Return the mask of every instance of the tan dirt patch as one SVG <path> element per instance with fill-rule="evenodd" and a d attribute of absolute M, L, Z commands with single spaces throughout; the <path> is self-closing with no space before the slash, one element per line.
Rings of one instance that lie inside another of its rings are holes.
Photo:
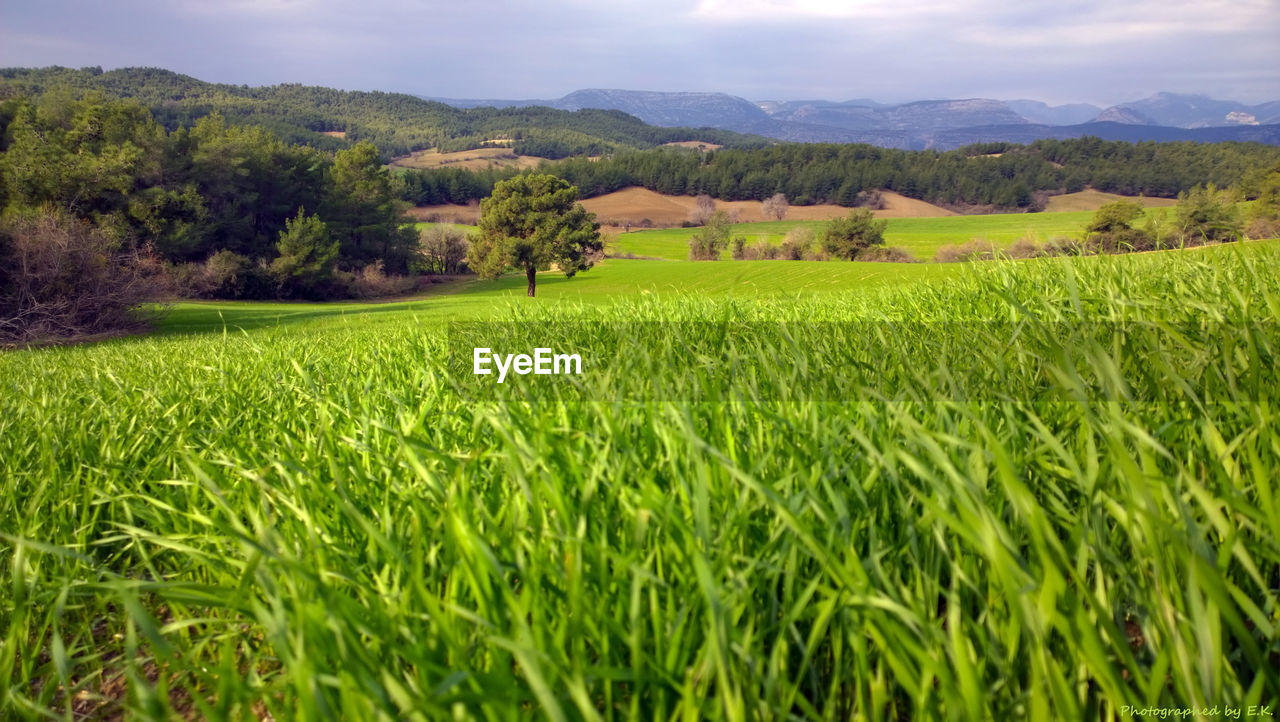
<path fill-rule="evenodd" d="M 473 225 L 478 222 L 480 213 L 478 204 L 467 205 L 453 204 L 445 204 L 443 205 L 420 206 L 409 209 L 406 214 L 416 221 L 427 222 L 455 223 Z"/>
<path fill-rule="evenodd" d="M 581 201 L 588 212 L 595 213 L 599 222 L 605 225 L 619 226 L 629 221 L 633 227 L 639 226 L 647 218 L 654 227 L 677 227 L 688 219 L 696 204 L 695 197 L 664 195 L 643 188 L 634 187 Z M 958 215 L 952 211 L 889 191 L 881 191 L 886 207 L 873 213 L 879 218 L 937 217 Z M 417 220 L 475 224 L 479 217 L 479 205 L 439 205 L 414 207 L 408 214 Z M 840 206 L 839 205 L 790 206 L 784 220 L 828 220 L 846 216 L 853 209 Z M 759 201 L 716 201 L 716 208 L 737 215 L 738 222 L 760 222 L 774 219 L 763 214 L 762 205 Z"/>
<path fill-rule="evenodd" d="M 583 204 L 587 210 L 596 214 L 599 221 L 608 224 L 630 221 L 634 226 L 647 218 L 655 227 L 674 227 L 687 220 L 695 207 L 695 198 L 691 196 L 673 196 L 661 194 L 641 188 L 632 187 L 613 193 L 585 200 Z M 882 191 L 886 208 L 874 212 L 877 217 L 935 217 L 955 215 L 955 213 L 922 201 L 910 199 L 890 191 Z M 807 206 L 790 206 L 784 220 L 829 220 L 847 215 L 852 209 L 840 206 L 823 204 Z M 716 208 L 725 210 L 732 215 L 736 211 L 739 222 L 757 222 L 775 219 L 764 215 L 760 201 L 716 201 Z"/>
<path fill-rule="evenodd" d="M 1128 200 L 1135 201 L 1144 207 L 1151 208 L 1172 206 L 1176 204 L 1176 199 L 1128 196 L 1103 192 L 1093 189 L 1087 189 L 1079 192 L 1054 196 L 1049 198 L 1045 211 L 1050 212 L 1083 211 L 1096 211 L 1107 203 L 1119 200 Z"/>
<path fill-rule="evenodd" d="M 467 170 L 484 170 L 494 167 L 504 168 L 513 167 L 521 169 L 533 168 L 543 161 L 543 158 L 531 156 L 518 156 L 506 147 L 487 147 L 478 149 L 447 153 L 441 153 L 435 149 L 417 151 L 409 155 L 393 159 L 389 165 L 397 167 L 417 169 L 429 169 L 445 167 L 461 168 Z"/>
<path fill-rule="evenodd" d="M 680 147 L 703 150 L 703 151 L 716 150 L 722 148 L 722 145 L 713 143 L 698 141 L 681 141 L 677 142 L 671 142 L 663 144 L 663 147 Z"/>

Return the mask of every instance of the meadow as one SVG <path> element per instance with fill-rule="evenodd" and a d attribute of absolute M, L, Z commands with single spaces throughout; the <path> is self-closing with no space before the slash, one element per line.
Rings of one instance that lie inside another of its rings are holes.
<path fill-rule="evenodd" d="M 380 304 L 178 304 L 145 336 L 0 354 L 0 630 L 0 717 L 80 719 L 84 716 L 402 719 L 1120 719 L 1122 707 L 1252 706 L 1280 701 L 1280 515 L 1277 356 L 1280 345 L 1280 245 L 1271 242 L 1131 256 L 947 265 L 612 260 L 570 280 L 543 274 L 537 299 L 522 298 L 523 278 L 449 284 L 420 299 Z M 555 383 L 519 376 L 500 389 L 464 373 L 473 338 L 500 342 L 582 350 L 588 372 Z"/>
<path fill-rule="evenodd" d="M 1094 213 L 1090 211 L 1070 211 L 1066 212 L 978 215 L 959 215 L 943 217 L 887 218 L 885 246 L 904 248 L 919 260 L 930 261 L 942 246 L 962 244 L 972 239 L 983 239 L 1003 248 L 1024 237 L 1040 242 L 1059 236 L 1079 237 Z M 688 239 L 698 228 L 639 229 L 617 235 L 611 252 L 648 257 L 684 260 L 688 258 Z M 822 221 L 782 221 L 733 224 L 731 236 L 746 236 L 749 245 L 762 239 L 777 246 L 793 228 L 808 228 L 819 236 L 826 223 Z M 1158 218 L 1169 211 L 1156 208 L 1145 212 Z"/>

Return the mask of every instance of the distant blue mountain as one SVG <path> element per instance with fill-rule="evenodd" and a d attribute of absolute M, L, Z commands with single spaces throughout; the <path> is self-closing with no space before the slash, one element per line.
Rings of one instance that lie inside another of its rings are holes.
<path fill-rule="evenodd" d="M 620 110 L 653 125 L 719 128 L 797 142 L 859 142 L 894 148 L 952 148 L 978 142 L 1027 142 L 1040 138 L 1068 138 L 1092 135 L 1111 140 L 1191 140 L 1195 141 L 1246 140 L 1280 145 L 1275 128 L 1280 124 L 1280 101 L 1253 106 L 1196 96 L 1167 93 L 1105 109 L 1086 104 L 1051 105 L 1031 100 L 1002 101 L 987 99 L 928 100 L 892 105 L 864 99 L 845 101 L 765 101 L 754 103 L 725 93 L 640 91 L 607 89 L 583 89 L 554 100 L 479 100 L 428 98 L 460 108 L 542 106 L 566 110 L 589 108 Z"/>

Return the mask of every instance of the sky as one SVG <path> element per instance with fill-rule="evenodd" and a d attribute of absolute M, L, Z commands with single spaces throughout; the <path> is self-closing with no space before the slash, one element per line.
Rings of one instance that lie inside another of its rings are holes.
<path fill-rule="evenodd" d="M 871 99 L 889 103 L 928 98 L 1034 99 L 1052 103 L 1089 102 L 1103 107 L 1167 91 L 1256 103 L 1280 99 L 1280 0 L 1077 0 L 1002 2 L 987 0 L 517 0 L 485 2 L 418 0 L 99 0 L 0 0 L 0 67 L 159 66 L 211 82 L 253 85 L 291 83 L 458 98 L 554 99 L 580 88 L 724 92 L 754 100 Z"/>

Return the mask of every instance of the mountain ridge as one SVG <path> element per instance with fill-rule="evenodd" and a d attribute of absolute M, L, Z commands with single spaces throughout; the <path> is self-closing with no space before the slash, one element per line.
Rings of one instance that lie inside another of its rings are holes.
<path fill-rule="evenodd" d="M 759 135 L 790 142 L 859 142 L 906 149 L 945 147 L 992 140 L 1014 142 L 1053 137 L 1079 137 L 1071 133 L 1094 132 L 1109 140 L 1142 137 L 1158 137 L 1172 140 L 1262 138 L 1262 142 L 1276 142 L 1270 130 L 1190 133 L 1194 130 L 1260 128 L 1280 124 L 1280 100 L 1256 105 L 1166 92 L 1105 108 L 1085 103 L 1054 105 L 1032 100 L 1000 100 L 980 98 L 920 100 L 888 105 L 865 98 L 846 101 L 751 101 L 725 93 L 644 91 L 590 88 L 572 92 L 558 99 L 518 101 L 454 99 L 420 96 L 457 107 L 537 105 L 566 110 L 593 108 L 620 110 L 653 125 L 715 128 Z M 1147 127 L 1149 131 L 1135 132 L 1134 127 Z"/>

